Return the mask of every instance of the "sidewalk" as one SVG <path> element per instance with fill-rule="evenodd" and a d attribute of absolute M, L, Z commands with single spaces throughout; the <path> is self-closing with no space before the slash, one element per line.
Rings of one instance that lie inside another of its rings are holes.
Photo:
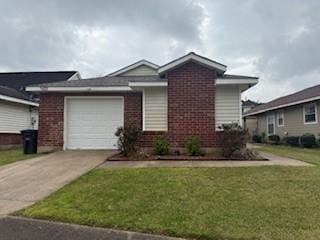
<path fill-rule="evenodd" d="M 112 169 L 117 168 L 149 168 L 153 167 L 157 168 L 168 167 L 183 167 L 181 168 L 188 167 L 239 167 L 262 166 L 313 166 L 313 165 L 302 161 L 288 158 L 280 157 L 269 153 L 259 152 L 262 157 L 269 159 L 269 161 L 170 161 L 159 161 L 161 160 L 155 161 L 107 161 L 98 168 L 108 168 Z"/>

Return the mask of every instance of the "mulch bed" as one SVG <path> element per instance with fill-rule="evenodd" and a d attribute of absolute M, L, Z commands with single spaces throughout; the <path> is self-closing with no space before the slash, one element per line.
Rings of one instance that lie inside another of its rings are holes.
<path fill-rule="evenodd" d="M 246 159 L 232 158 L 227 158 L 220 156 L 213 155 L 199 156 L 178 155 L 174 155 L 156 156 L 153 155 L 140 157 L 126 157 L 120 154 L 115 155 L 108 158 L 108 161 L 159 161 L 157 160 L 166 161 L 227 161 L 225 160 L 232 161 L 269 161 L 269 160 L 265 158 L 249 159 L 251 160 Z"/>

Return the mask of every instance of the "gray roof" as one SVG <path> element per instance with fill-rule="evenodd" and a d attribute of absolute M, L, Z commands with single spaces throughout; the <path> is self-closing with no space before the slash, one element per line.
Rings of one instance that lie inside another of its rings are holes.
<path fill-rule="evenodd" d="M 5 96 L 14 98 L 24 100 L 35 102 L 34 100 L 33 100 L 27 95 L 23 93 L 12 88 L 7 87 L 3 86 L 0 86 L 0 95 L 4 95 Z"/>
<path fill-rule="evenodd" d="M 23 90 L 25 86 L 33 84 L 39 84 L 52 82 L 63 81 L 67 80 L 76 73 L 78 72 L 74 71 L 45 71 L 43 72 L 0 72 L 0 86 L 4 86 L 18 90 Z"/>
<path fill-rule="evenodd" d="M 45 87 L 98 87 L 119 86 L 128 86 L 129 81 L 130 82 L 153 82 L 162 81 L 166 82 L 167 80 L 158 76 L 119 76 L 111 77 L 106 76 L 102 77 L 92 78 L 87 79 L 73 80 L 60 82 L 44 83 L 45 84 L 32 85 L 30 86 Z"/>
<path fill-rule="evenodd" d="M 313 98 L 320 97 L 320 85 L 315 85 L 317 86 L 310 87 L 292 94 L 281 97 L 266 103 L 258 106 L 250 110 L 244 114 L 245 116 L 252 115 L 253 115 L 264 112 L 269 111 L 269 109 L 277 109 L 281 108 L 282 105 L 293 104 L 296 102 L 308 100 L 308 99 Z"/>

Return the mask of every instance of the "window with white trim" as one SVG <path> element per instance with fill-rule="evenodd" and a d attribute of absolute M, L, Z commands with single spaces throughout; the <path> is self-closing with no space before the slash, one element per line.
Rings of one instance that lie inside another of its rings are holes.
<path fill-rule="evenodd" d="M 283 127 L 284 125 L 284 113 L 285 112 L 281 111 L 277 113 L 277 121 L 278 127 Z"/>
<path fill-rule="evenodd" d="M 317 123 L 317 107 L 315 103 L 313 104 L 309 104 L 304 106 L 304 123 L 306 124 L 310 124 Z"/>
<path fill-rule="evenodd" d="M 272 115 L 267 116 L 267 130 L 268 136 L 270 135 L 274 135 L 275 133 L 275 117 L 272 113 Z"/>

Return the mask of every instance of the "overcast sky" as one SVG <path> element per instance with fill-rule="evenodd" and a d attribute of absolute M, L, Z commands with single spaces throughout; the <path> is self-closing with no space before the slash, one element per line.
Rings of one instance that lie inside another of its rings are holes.
<path fill-rule="evenodd" d="M 195 1 L 181 0 L 110 0 L 0 0 L 0 71 L 78 70 L 83 77 L 101 76 L 143 58 L 161 65 L 192 50 L 227 65 L 229 73 L 258 76 L 260 80 L 259 84 L 243 94 L 243 98 L 261 101 L 265 101 L 320 83 L 320 0 L 297 1 L 291 0 L 241 0 L 222 0 L 218 1 L 208 0 Z"/>

